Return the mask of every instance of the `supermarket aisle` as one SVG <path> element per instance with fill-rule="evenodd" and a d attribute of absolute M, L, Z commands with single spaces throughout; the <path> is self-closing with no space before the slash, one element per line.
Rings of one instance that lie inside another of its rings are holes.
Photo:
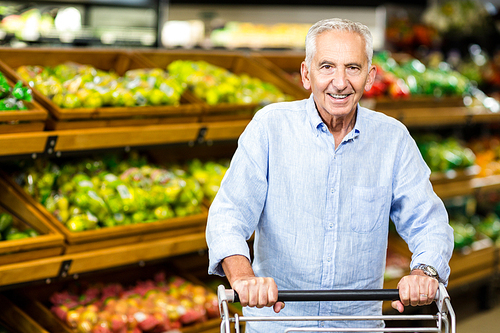
<path fill-rule="evenodd" d="M 496 307 L 490 310 L 486 310 L 476 314 L 468 318 L 462 319 L 458 321 L 457 326 L 457 333 L 489 333 L 500 332 L 500 306 L 496 306 Z"/>
<path fill-rule="evenodd" d="M 500 333 L 500 288 L 496 287 L 489 290 L 483 290 L 479 287 L 474 287 L 469 290 L 463 290 L 455 294 L 451 294 L 452 305 L 455 310 L 457 318 L 457 333 Z M 491 296 L 490 302 L 491 306 L 489 309 L 481 309 L 481 305 L 486 301 L 484 298 L 485 296 Z"/>

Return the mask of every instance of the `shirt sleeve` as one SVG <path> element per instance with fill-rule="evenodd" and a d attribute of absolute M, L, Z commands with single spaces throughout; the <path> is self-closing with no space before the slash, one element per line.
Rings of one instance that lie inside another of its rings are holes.
<path fill-rule="evenodd" d="M 230 166 L 225 175 L 220 188 L 209 210 L 206 232 L 206 238 L 209 251 L 209 274 L 224 275 L 220 262 L 225 258 L 232 255 L 242 255 L 251 260 L 247 241 L 251 236 L 257 226 L 264 204 L 267 193 L 268 140 L 266 132 L 261 123 L 254 118 L 248 125 L 238 141 L 238 146 L 232 159 Z"/>
<path fill-rule="evenodd" d="M 433 190 L 430 180 L 430 170 L 423 159 L 414 140 L 408 133 L 402 142 L 398 163 L 394 171 L 393 195 L 391 209 L 391 218 L 394 223 L 399 234 L 407 243 L 412 254 L 411 269 L 419 264 L 427 264 L 436 268 L 440 277 L 446 284 L 449 278 L 450 272 L 449 261 L 452 254 L 454 245 L 452 228 L 449 224 L 448 214 L 442 201 Z"/>

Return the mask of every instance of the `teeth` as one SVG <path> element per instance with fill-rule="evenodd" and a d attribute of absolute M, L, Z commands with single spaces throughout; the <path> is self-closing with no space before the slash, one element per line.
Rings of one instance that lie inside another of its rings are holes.
<path fill-rule="evenodd" d="M 349 94 L 328 94 L 334 98 L 339 99 L 343 99 L 349 96 Z"/>

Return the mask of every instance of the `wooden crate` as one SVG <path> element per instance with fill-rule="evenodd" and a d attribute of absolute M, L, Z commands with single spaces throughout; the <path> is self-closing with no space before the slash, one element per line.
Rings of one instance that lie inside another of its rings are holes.
<path fill-rule="evenodd" d="M 304 95 L 309 96 L 311 92 L 303 88 L 301 78 L 301 64 L 305 59 L 305 52 L 291 51 L 278 52 L 272 51 L 266 52 L 255 52 L 251 54 L 252 59 L 265 67 L 279 77 L 289 81 L 300 89 Z"/>
<path fill-rule="evenodd" d="M 8 298 L 1 294 L 0 295 L 0 322 L 5 325 L 9 328 L 9 332 L 18 333 L 50 333 L 41 326 Z"/>
<path fill-rule="evenodd" d="M 170 238 L 182 235 L 190 234 L 204 231 L 208 212 L 204 207 L 202 213 L 185 217 L 177 217 L 149 223 L 140 223 L 136 224 L 76 232 L 72 232 L 68 229 L 38 202 L 8 176 L 3 175 L 3 180 L 16 195 L 18 205 L 30 207 L 44 218 L 57 232 L 63 236 L 65 241 L 64 248 L 64 253 L 68 254 L 114 247 L 142 242 L 146 242 L 154 240 Z"/>
<path fill-rule="evenodd" d="M 450 262 L 450 266 L 451 272 L 449 284 L 451 288 L 468 285 L 469 283 L 483 279 L 491 278 L 496 274 L 499 255 L 499 249 L 490 242 L 484 242 L 484 246 L 480 246 L 477 241 L 468 252 L 464 253 L 457 251 L 454 252 Z"/>
<path fill-rule="evenodd" d="M 17 111 L 0 111 L 0 133 L 4 134 L 9 133 L 28 132 L 43 131 L 45 127 L 45 122 L 48 117 L 48 112 L 33 98 L 33 102 L 23 102 L 29 110 Z M 8 67 L 4 62 L 0 60 L 0 72 L 4 73 L 8 71 Z M 10 75 L 6 74 L 5 75 L 10 86 L 13 87 L 16 82 L 10 78 Z"/>
<path fill-rule="evenodd" d="M 57 231 L 48 220 L 33 207 L 24 204 L 22 197 L 9 183 L 0 178 L 0 210 L 11 214 L 14 218 L 14 225 L 23 227 L 25 229 L 30 226 L 41 234 L 36 237 L 16 240 L 0 241 L 0 265 L 15 263 L 61 255 L 64 248 L 64 239 L 62 234 Z"/>
<path fill-rule="evenodd" d="M 111 126 L 141 126 L 145 124 L 156 124 L 162 121 L 173 122 L 196 122 L 203 108 L 197 102 L 188 91 L 183 95 L 179 106 L 152 106 L 118 107 L 81 108 L 69 109 L 61 108 L 34 88 L 33 92 L 37 101 L 48 110 L 52 119 L 48 123 L 48 129 L 57 130 L 80 128 Z M 0 57 L 7 66 L 5 73 L 12 81 L 21 79 L 16 70 L 19 66 L 26 65 L 53 66 L 67 62 L 90 65 L 105 71 L 114 70 L 118 75 L 122 75 L 128 70 L 146 68 L 147 66 L 135 57 L 130 56 L 129 52 L 123 50 L 89 49 L 71 49 L 37 48 L 18 49 L 0 48 Z"/>
<path fill-rule="evenodd" d="M 499 254 L 499 248 L 493 245 L 488 241 L 480 241 L 475 244 L 466 252 L 454 251 L 449 263 L 451 272 L 450 275 L 448 288 L 453 288 L 467 285 L 468 283 L 482 279 L 493 277 L 497 269 Z M 405 242 L 397 234 L 391 234 L 389 245 L 391 249 L 407 256 L 410 258 L 411 254 Z"/>
<path fill-rule="evenodd" d="M 204 283 L 178 272 L 175 267 L 171 267 L 168 263 L 164 263 L 155 264 L 137 269 L 124 268 L 108 272 L 104 272 L 80 278 L 78 282 L 66 281 L 58 282 L 48 285 L 43 288 L 29 287 L 24 290 L 13 290 L 6 293 L 5 298 L 12 304 L 16 306 L 27 315 L 34 319 L 43 328 L 50 332 L 75 333 L 69 326 L 58 318 L 54 313 L 50 311 L 50 303 L 49 299 L 53 292 L 57 291 L 66 290 L 72 286 L 98 283 L 119 283 L 124 286 L 131 285 L 136 281 L 142 281 L 153 278 L 154 274 L 160 271 L 164 271 L 173 275 L 181 277 L 195 284 L 205 286 Z M 220 318 L 211 318 L 204 322 L 182 327 L 179 332 L 184 333 L 215 333 L 220 332 Z M 242 313 L 230 304 L 230 309 L 231 313 Z"/>
<path fill-rule="evenodd" d="M 310 94 L 305 94 L 301 89 L 287 80 L 277 75 L 267 68 L 251 58 L 235 52 L 217 52 L 197 51 L 171 50 L 167 51 L 159 50 L 147 50 L 145 51 L 137 51 L 134 53 L 139 62 L 148 62 L 151 67 L 156 67 L 165 68 L 172 62 L 176 60 L 187 60 L 196 61 L 203 60 L 209 63 L 226 69 L 236 74 L 246 73 L 251 76 L 273 84 L 283 92 L 291 96 L 295 99 L 300 99 L 307 98 Z M 217 105 L 211 106 L 204 102 L 204 114 L 201 121 L 215 121 L 245 119 L 250 119 L 258 106 L 256 103 L 248 104 L 240 104 L 222 103 Z"/>

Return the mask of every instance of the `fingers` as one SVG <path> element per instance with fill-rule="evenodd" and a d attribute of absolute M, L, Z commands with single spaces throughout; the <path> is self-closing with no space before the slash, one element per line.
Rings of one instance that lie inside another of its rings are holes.
<path fill-rule="evenodd" d="M 285 303 L 281 302 L 276 302 L 274 305 L 274 311 L 275 313 L 279 313 L 285 306 Z"/>
<path fill-rule="evenodd" d="M 404 310 L 404 305 L 400 302 L 402 301 L 393 301 L 391 304 L 393 308 L 397 310 L 398 312 L 402 313 Z"/>
<path fill-rule="evenodd" d="M 241 305 L 260 308 L 266 306 L 270 307 L 276 304 L 278 296 L 277 286 L 272 278 L 255 277 L 237 280 L 233 284 L 233 289 L 238 293 Z M 274 309 L 280 311 L 282 307 L 277 305 Z"/>
<path fill-rule="evenodd" d="M 438 281 L 435 279 L 427 276 L 415 275 L 410 275 L 402 278 L 398 284 L 399 293 L 401 302 L 402 305 L 407 306 L 419 306 L 431 304 L 435 300 L 436 293 L 438 286 Z"/>

